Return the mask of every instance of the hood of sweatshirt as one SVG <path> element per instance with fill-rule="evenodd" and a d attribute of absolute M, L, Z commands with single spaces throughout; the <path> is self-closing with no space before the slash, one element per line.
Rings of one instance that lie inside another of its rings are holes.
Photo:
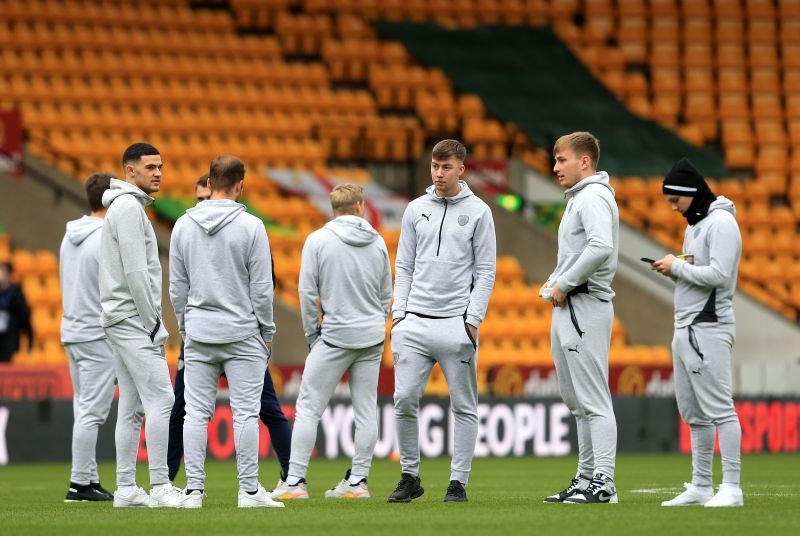
<path fill-rule="evenodd" d="M 79 219 L 71 221 L 66 224 L 66 237 L 71 243 L 77 246 L 84 242 L 88 237 L 96 231 L 102 229 L 103 225 L 103 221 L 101 218 L 85 215 Z"/>
<path fill-rule="evenodd" d="M 379 235 L 375 229 L 363 218 L 352 215 L 342 215 L 327 223 L 324 227 L 333 233 L 346 244 L 357 247 L 363 247 L 368 245 L 375 241 Z"/>
<path fill-rule="evenodd" d="M 459 183 L 462 189 L 455 196 L 442 198 L 436 195 L 435 190 L 435 185 L 431 185 L 425 190 L 429 198 L 435 201 L 439 201 L 442 199 L 446 199 L 450 203 L 456 203 L 469 196 L 474 195 L 473 194 L 465 181 L 459 179 Z"/>
<path fill-rule="evenodd" d="M 239 203 L 231 200 L 207 200 L 201 202 L 194 207 L 187 210 L 186 215 L 201 227 L 208 235 L 212 235 L 218 232 L 228 224 L 236 219 L 246 209 L 245 205 Z"/>
<path fill-rule="evenodd" d="M 127 194 L 133 195 L 143 206 L 147 206 L 153 203 L 154 199 L 136 186 L 125 181 L 114 179 L 110 179 L 110 189 L 103 194 L 102 201 L 104 207 L 108 208 L 117 197 Z"/>
<path fill-rule="evenodd" d="M 734 203 L 730 200 L 723 196 L 719 196 L 709 205 L 709 212 L 716 210 L 724 210 L 730 212 L 734 217 L 736 214 L 736 209 Z"/>
<path fill-rule="evenodd" d="M 609 177 L 606 171 L 600 171 L 593 175 L 583 179 L 573 186 L 565 191 L 565 196 L 568 194 L 575 194 L 590 184 L 600 184 L 609 189 L 612 195 L 616 194 L 610 183 Z"/>

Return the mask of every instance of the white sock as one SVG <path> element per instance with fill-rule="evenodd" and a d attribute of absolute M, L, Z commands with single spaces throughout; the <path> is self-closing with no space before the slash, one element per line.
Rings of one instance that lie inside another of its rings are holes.
<path fill-rule="evenodd" d="M 301 478 L 293 476 L 288 476 L 286 481 L 287 485 L 291 486 L 295 486 L 299 484 Z"/>
<path fill-rule="evenodd" d="M 351 486 L 355 486 L 356 485 L 361 481 L 365 479 L 366 479 L 366 475 L 358 475 L 351 473 L 350 477 L 348 478 L 348 482 Z"/>

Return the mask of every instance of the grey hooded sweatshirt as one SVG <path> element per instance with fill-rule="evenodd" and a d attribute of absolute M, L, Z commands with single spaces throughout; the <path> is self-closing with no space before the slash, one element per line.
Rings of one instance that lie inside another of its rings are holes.
<path fill-rule="evenodd" d="M 62 344 L 88 342 L 105 338 L 104 332 L 101 326 L 101 311 L 99 284 L 99 260 L 103 222 L 102 218 L 83 216 L 82 218 L 68 222 L 66 226 L 66 232 L 60 247 L 60 261 L 59 266 L 63 313 L 61 325 L 61 340 Z"/>
<path fill-rule="evenodd" d="M 613 189 L 610 185 L 608 174 L 604 171 L 600 171 L 595 174 L 582 180 L 564 192 L 569 198 L 558 230 L 558 253 L 556 270 L 548 277 L 548 286 L 552 287 L 557 283 L 563 292 L 568 293 L 586 282 L 589 294 L 604 301 L 610 301 L 615 295 L 611 285 L 617 267 L 618 249 L 619 215 Z"/>
<path fill-rule="evenodd" d="M 162 344 L 166 341 L 168 334 L 161 321 L 161 292 L 162 274 L 156 236 L 144 209 L 155 200 L 136 186 L 121 180 L 111 179 L 109 188 L 102 197 L 103 205 L 108 208 L 104 221 L 101 238 L 99 284 L 102 310 L 101 325 L 105 328 L 116 324 L 125 319 L 138 315 L 154 343 Z"/>
<path fill-rule="evenodd" d="M 170 295 L 182 337 L 205 343 L 218 344 L 238 342 L 259 334 L 266 343 L 272 341 L 276 329 L 273 319 L 273 300 L 274 288 L 270 247 L 266 231 L 261 220 L 245 212 L 245 206 L 232 200 L 206 200 L 193 207 L 177 220 L 171 236 L 170 251 Z"/>
<path fill-rule="evenodd" d="M 735 323 L 732 299 L 736 289 L 739 262 L 741 257 L 742 243 L 740 231 L 735 216 L 735 205 L 724 196 L 719 196 L 710 206 L 707 215 L 693 226 L 687 226 L 684 239 L 683 254 L 694 256 L 693 265 L 678 258 L 672 263 L 671 274 L 676 283 L 675 294 L 675 327 L 681 327 L 706 322 Z"/>
<path fill-rule="evenodd" d="M 473 194 L 465 182 L 460 181 L 461 190 L 456 196 L 445 198 L 436 197 L 433 185 L 426 189 L 426 194 L 410 202 L 403 215 L 400 239 L 396 259 L 393 319 L 402 318 L 408 312 L 444 318 L 465 315 L 465 321 L 476 328 L 483 322 L 494 283 L 496 270 L 496 245 L 495 230 L 491 210 L 483 201 Z"/>
<path fill-rule="evenodd" d="M 307 341 L 311 346 L 320 336 L 324 342 L 338 347 L 352 349 L 368 348 L 383 342 L 391 299 L 391 268 L 387 248 L 383 239 L 365 219 L 352 215 L 343 215 L 329 222 L 321 229 L 309 235 L 304 245 L 299 282 L 299 293 L 303 325 Z M 321 322 L 317 302 L 318 298 L 322 315 Z"/>

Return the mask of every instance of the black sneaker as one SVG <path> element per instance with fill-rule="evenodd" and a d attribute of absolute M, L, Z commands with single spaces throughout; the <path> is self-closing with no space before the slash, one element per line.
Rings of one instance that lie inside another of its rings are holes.
<path fill-rule="evenodd" d="M 564 500 L 564 504 L 614 504 L 618 503 L 618 498 L 614 480 L 601 473 L 597 473 L 585 491 L 579 492 Z"/>
<path fill-rule="evenodd" d="M 101 488 L 97 489 L 89 485 L 78 485 L 71 482 L 67 493 L 63 502 L 105 501 L 113 500 L 113 496 Z"/>
<path fill-rule="evenodd" d="M 90 483 L 90 487 L 104 495 L 107 498 L 104 500 L 112 501 L 113 499 L 113 494 L 101 486 L 102 485 L 98 482 L 99 483 Z"/>
<path fill-rule="evenodd" d="M 467 502 L 468 500 L 466 492 L 463 486 L 460 481 L 455 480 L 451 480 L 446 493 L 444 500 L 444 502 Z"/>
<path fill-rule="evenodd" d="M 559 503 L 579 492 L 586 490 L 590 484 L 591 480 L 582 476 L 577 476 L 572 479 L 570 485 L 560 492 L 544 498 L 543 503 Z"/>
<path fill-rule="evenodd" d="M 421 486 L 421 479 L 417 476 L 406 473 L 402 473 L 396 489 L 390 496 L 387 502 L 394 503 L 407 503 L 414 499 L 418 498 L 424 494 L 424 490 Z"/>

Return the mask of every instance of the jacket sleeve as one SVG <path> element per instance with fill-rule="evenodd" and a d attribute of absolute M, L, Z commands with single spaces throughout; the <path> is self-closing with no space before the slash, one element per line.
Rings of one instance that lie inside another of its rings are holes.
<path fill-rule="evenodd" d="M 613 214 L 612 209 L 604 198 L 598 195 L 594 195 L 587 191 L 581 200 L 578 216 L 586 233 L 587 244 L 574 264 L 564 273 L 557 278 L 557 283 L 562 291 L 567 293 L 588 280 L 591 275 L 603 264 L 614 251 L 613 238 Z"/>
<path fill-rule="evenodd" d="M 709 266 L 701 266 L 690 264 L 680 258 L 674 261 L 671 270 L 671 275 L 675 278 L 700 287 L 711 288 L 719 288 L 725 286 L 733 276 L 737 268 L 737 258 L 741 250 L 741 235 L 737 224 L 731 220 L 715 222 L 707 230 L 706 239 L 709 244 Z"/>
<path fill-rule="evenodd" d="M 467 310 L 466 322 L 477 328 L 484 319 L 495 280 L 496 270 L 496 236 L 491 210 L 487 207 L 482 216 L 476 223 L 472 242 L 474 262 L 474 280 Z"/>
<path fill-rule="evenodd" d="M 319 270 L 316 245 L 312 234 L 306 240 L 302 252 L 298 289 L 301 311 L 301 316 L 305 337 L 310 347 L 320 335 L 321 328 L 318 302 L 319 298 Z"/>
<path fill-rule="evenodd" d="M 392 295 L 392 278 L 391 265 L 387 249 L 382 240 L 382 249 L 384 257 L 384 267 L 381 285 L 381 304 L 384 315 L 384 319 L 385 321 L 390 311 Z"/>
<path fill-rule="evenodd" d="M 416 247 L 416 233 L 414 225 L 414 208 L 410 203 L 404 211 L 395 265 L 394 304 L 392 310 L 392 318 L 396 319 L 405 317 L 408 297 L 411 287 L 415 263 Z"/>
<path fill-rule="evenodd" d="M 190 287 L 188 273 L 185 265 L 183 253 L 181 250 L 180 241 L 182 222 L 179 220 L 176 224 L 171 235 L 169 255 L 170 263 L 169 286 L 169 292 L 171 303 L 172 303 L 181 337 L 185 340 L 185 312 L 188 301 L 188 294 Z"/>
<path fill-rule="evenodd" d="M 150 287 L 145 240 L 145 226 L 147 222 L 145 213 L 140 204 L 132 196 L 124 195 L 114 202 L 124 204 L 117 213 L 113 223 L 118 242 L 122 265 L 127 285 L 144 328 L 150 333 L 152 341 L 162 325 L 157 306 L 153 301 Z"/>
<path fill-rule="evenodd" d="M 268 237 L 264 225 L 259 223 L 255 231 L 253 240 L 248 260 L 249 290 L 251 305 L 259 325 L 262 339 L 266 342 L 271 342 L 276 332 L 273 315 L 274 288 L 272 276 L 272 261 Z"/>

